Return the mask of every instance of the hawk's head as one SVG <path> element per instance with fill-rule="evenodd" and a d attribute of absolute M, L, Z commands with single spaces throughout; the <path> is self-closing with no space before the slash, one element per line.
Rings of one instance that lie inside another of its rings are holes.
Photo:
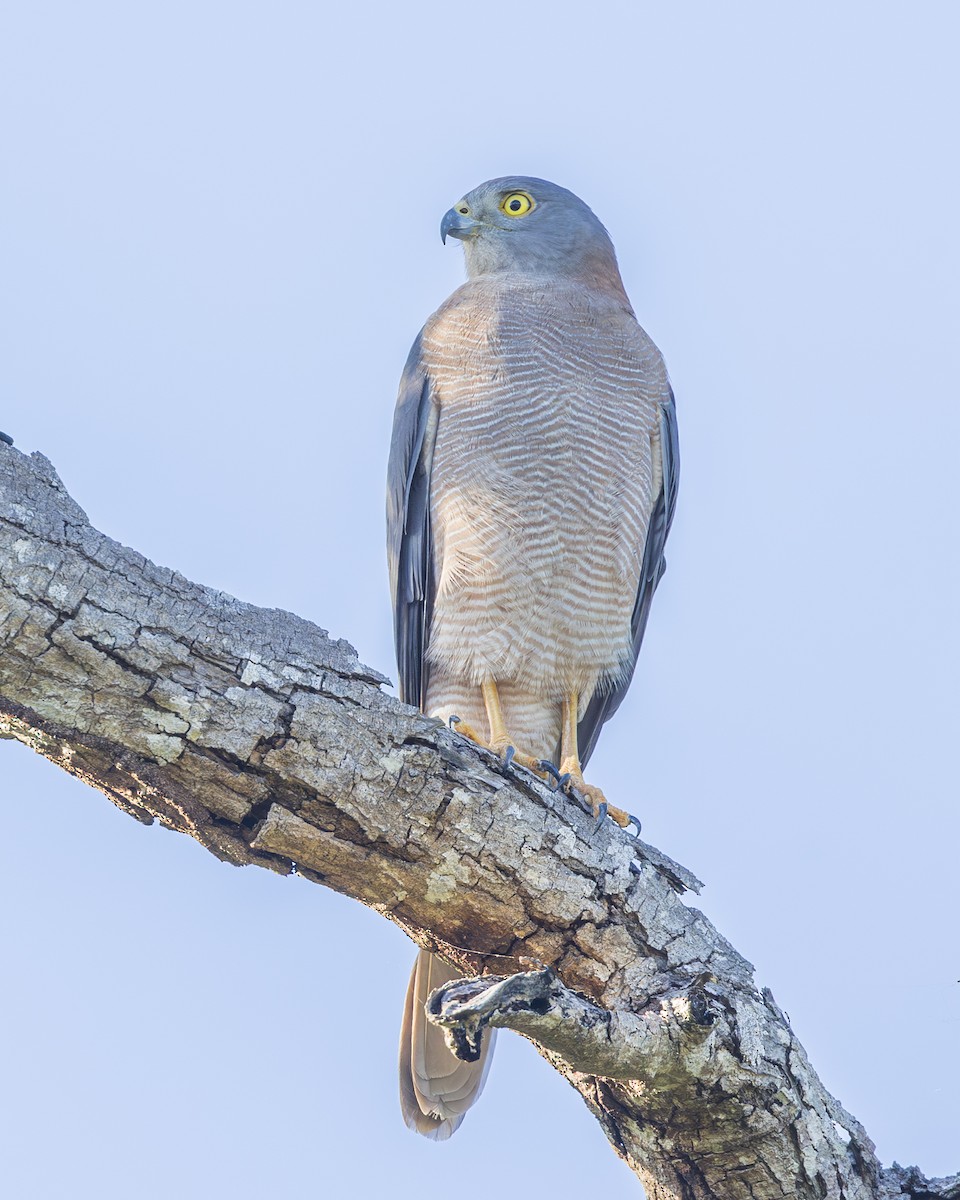
<path fill-rule="evenodd" d="M 463 241 L 469 277 L 497 273 L 517 273 L 526 275 L 555 276 L 610 275 L 619 285 L 619 276 L 613 246 L 606 230 L 588 206 L 569 190 L 544 180 L 525 176 L 508 176 L 487 181 L 466 194 L 443 217 L 440 230 L 443 241 L 448 235 Z"/>

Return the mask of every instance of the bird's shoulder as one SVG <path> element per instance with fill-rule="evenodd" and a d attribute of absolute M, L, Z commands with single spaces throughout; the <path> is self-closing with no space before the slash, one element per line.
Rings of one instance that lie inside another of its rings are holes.
<path fill-rule="evenodd" d="M 426 376 L 433 381 L 438 402 L 446 382 L 461 378 L 475 368 L 525 345 L 536 355 L 559 344 L 575 347 L 587 370 L 595 358 L 598 368 L 616 361 L 619 370 L 626 369 L 642 392 L 653 397 L 670 392 L 666 368 L 658 347 L 638 322 L 634 312 L 622 291 L 586 286 L 582 281 L 502 274 L 468 280 L 454 291 L 427 321 L 419 338 L 419 363 Z"/>

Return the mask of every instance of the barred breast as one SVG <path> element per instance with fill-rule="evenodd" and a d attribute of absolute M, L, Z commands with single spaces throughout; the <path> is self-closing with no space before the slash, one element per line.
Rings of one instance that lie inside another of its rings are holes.
<path fill-rule="evenodd" d="M 498 276 L 467 282 L 434 316 L 423 331 L 422 354 L 440 412 L 432 465 L 430 502 L 437 587 L 429 645 L 428 711 L 444 718 L 454 712 L 482 731 L 486 722 L 477 687 L 488 677 L 499 684 L 509 730 L 520 748 L 543 757 L 551 757 L 559 736 L 559 705 L 565 692 L 579 691 L 582 710 L 597 687 L 618 679 L 630 667 L 632 614 L 655 487 L 652 441 L 659 429 L 658 402 L 668 388 L 662 358 L 620 297 L 571 284 Z"/>

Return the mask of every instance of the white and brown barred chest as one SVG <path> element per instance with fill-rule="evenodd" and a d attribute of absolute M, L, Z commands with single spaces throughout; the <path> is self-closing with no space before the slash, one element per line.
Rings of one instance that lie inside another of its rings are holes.
<path fill-rule="evenodd" d="M 658 427 L 657 403 L 666 382 L 659 353 L 619 301 L 580 288 L 546 288 L 467 284 L 425 327 L 422 354 L 440 410 L 431 474 L 431 510 L 437 586 L 428 657 L 433 668 L 446 678 L 474 685 L 489 677 L 552 701 L 571 689 L 590 694 L 599 680 L 617 677 L 630 657 L 630 624 L 655 485 L 651 440 Z"/>

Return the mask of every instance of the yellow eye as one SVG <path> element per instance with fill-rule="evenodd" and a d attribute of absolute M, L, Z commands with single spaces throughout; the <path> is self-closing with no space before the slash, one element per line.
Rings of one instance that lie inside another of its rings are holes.
<path fill-rule="evenodd" d="M 506 215 L 512 217 L 521 217 L 532 211 L 535 206 L 535 202 L 529 194 L 522 192 L 509 193 L 501 202 L 500 209 Z"/>

